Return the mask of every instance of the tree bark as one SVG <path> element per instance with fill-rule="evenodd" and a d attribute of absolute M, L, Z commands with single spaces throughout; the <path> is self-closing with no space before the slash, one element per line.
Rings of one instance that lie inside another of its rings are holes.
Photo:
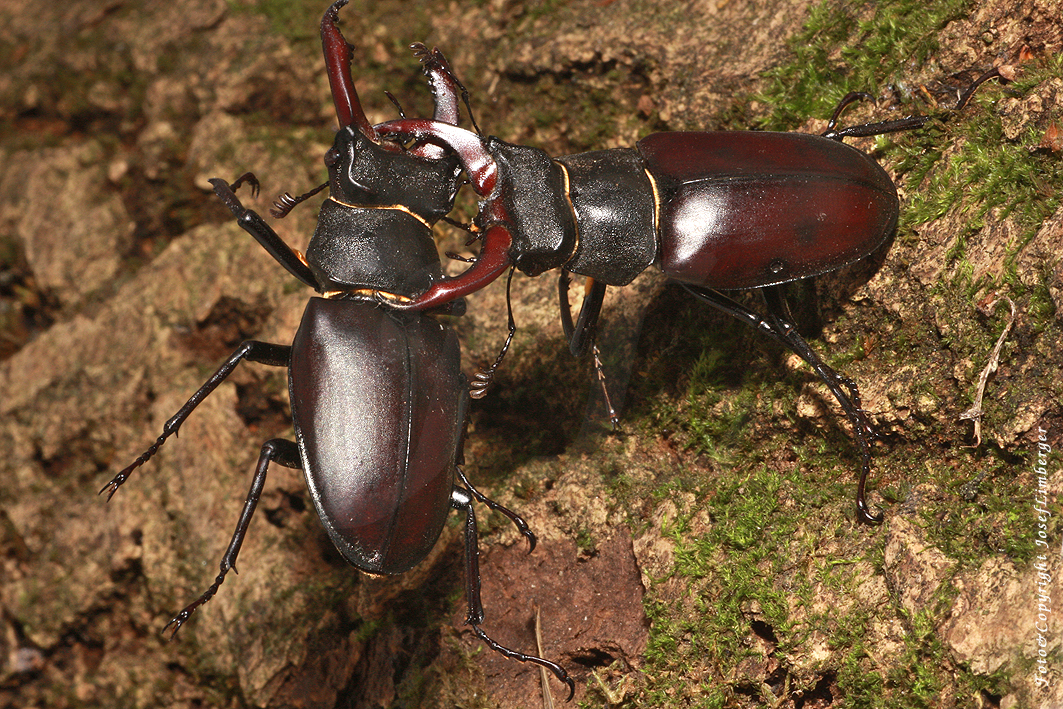
<path fill-rule="evenodd" d="M 587 706 L 902 706 L 1033 706 L 1063 702 L 1059 589 L 1063 360 L 1059 313 L 1063 287 L 1058 126 L 1063 109 L 1058 8 L 1049 0 L 984 2 L 956 9 L 911 41 L 914 9 L 758 2 L 382 2 L 341 10 L 360 96 L 373 123 L 396 117 L 387 88 L 410 116 L 430 114 L 430 97 L 408 43 L 422 40 L 443 50 L 466 87 L 484 132 L 559 154 L 632 145 L 651 131 L 773 128 L 822 133 L 840 76 L 856 75 L 870 52 L 882 52 L 874 99 L 849 108 L 846 125 L 929 111 L 946 116 L 957 89 L 995 64 L 1018 69 L 1015 84 L 986 84 L 963 115 L 888 141 L 849 141 L 877 158 L 900 186 L 903 217 L 896 239 L 869 260 L 790 291 L 795 315 L 824 359 L 854 379 L 878 432 L 870 488 L 886 519 L 880 527 L 857 524 L 852 503 L 859 464 L 843 416 L 809 370 L 756 334 L 713 314 L 652 271 L 608 296 L 599 339 L 611 396 L 624 410 L 620 434 L 609 434 L 592 366 L 571 359 L 561 335 L 552 274 L 513 283 L 518 336 L 487 399 L 474 405 L 465 453 L 472 482 L 526 518 L 541 541 L 530 556 L 508 521 L 480 512 L 486 631 L 501 643 L 534 653 L 533 609 L 540 609 L 543 655 L 566 666 Z M 235 573 L 169 643 L 161 628 L 210 584 L 238 516 L 262 442 L 291 433 L 284 371 L 243 363 L 109 502 L 93 494 L 155 441 L 164 423 L 244 338 L 289 345 L 309 294 L 236 225 L 205 180 L 255 172 L 264 196 L 244 202 L 264 215 L 274 194 L 304 192 L 320 182 L 335 120 L 316 34 L 324 2 L 176 0 L 149 10 L 137 3 L 73 0 L 64 4 L 0 3 L 0 298 L 5 358 L 0 364 L 0 707 L 224 707 L 535 706 L 540 692 L 538 669 L 503 660 L 463 628 L 461 530 L 455 519 L 424 564 L 399 578 L 368 578 L 344 564 L 318 523 L 299 472 L 273 467 Z M 506 335 L 504 286 L 474 294 L 459 322 L 467 374 L 493 360 Z M 1007 296 L 1017 313 L 984 391 L 980 446 L 964 413 L 1008 319 Z M 314 231 L 315 208 L 304 204 L 273 226 L 300 251 Z M 800 72 L 823 37 L 838 37 L 820 86 Z M 826 112 L 781 111 L 801 89 L 823 100 Z M 465 234 L 440 229 L 441 250 L 462 250 Z"/>

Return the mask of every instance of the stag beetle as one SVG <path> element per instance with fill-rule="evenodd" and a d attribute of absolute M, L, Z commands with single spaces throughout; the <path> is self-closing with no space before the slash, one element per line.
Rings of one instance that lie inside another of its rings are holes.
<path fill-rule="evenodd" d="M 305 256 L 288 247 L 258 214 L 244 207 L 234 193 L 245 183 L 257 194 L 258 180 L 248 172 L 231 184 L 212 178 L 213 190 L 250 234 L 297 279 L 323 295 L 309 300 L 291 346 L 246 340 L 169 421 L 151 447 L 102 488 L 109 500 L 133 471 L 148 461 L 206 397 L 245 360 L 288 369 L 290 399 L 296 442 L 277 438 L 264 443 L 245 504 L 216 578 L 207 591 L 170 621 L 174 635 L 198 607 L 213 597 L 235 563 L 263 488 L 270 462 L 303 471 L 316 510 L 334 544 L 348 562 L 369 574 L 399 574 L 419 564 L 437 542 L 450 507 L 463 511 L 467 608 L 466 624 L 493 649 L 506 657 L 546 667 L 574 693 L 575 684 L 559 664 L 500 645 L 483 632 L 474 499 L 509 518 L 534 548 L 535 537 L 521 517 L 476 491 L 460 468 L 469 386 L 461 371 L 459 342 L 452 329 L 432 315 L 463 313 L 464 302 L 454 298 L 429 308 L 405 311 L 380 304 L 380 293 L 397 302 L 411 301 L 443 277 L 431 226 L 451 210 L 462 179 L 459 156 L 430 143 L 402 146 L 385 140 L 363 113 L 350 73 L 351 50 L 337 27 L 338 11 L 348 0 L 336 0 L 321 21 L 323 51 L 340 128 L 325 160 L 329 177 L 327 184 L 297 199 L 285 194 L 272 211 L 278 217 L 328 185 L 329 192 Z M 435 100 L 434 121 L 456 124 L 459 84 L 440 53 L 424 51 L 419 53 Z"/>
<path fill-rule="evenodd" d="M 835 130 L 840 112 L 853 101 L 873 98 L 866 93 L 851 93 L 841 100 L 822 135 L 761 132 L 678 132 L 650 134 L 631 149 L 602 150 L 554 158 L 538 148 L 515 145 L 446 123 L 424 119 L 401 119 L 376 126 L 381 133 L 406 140 L 432 141 L 458 156 L 480 202 L 475 224 L 484 245 L 469 269 L 455 277 L 440 279 L 410 302 L 381 293 L 377 298 L 405 311 L 436 307 L 480 289 L 512 267 L 534 276 L 558 267 L 562 324 L 572 353 L 579 356 L 590 346 L 607 285 L 624 286 L 652 264 L 702 301 L 779 341 L 807 362 L 832 393 L 849 419 L 862 462 L 856 497 L 858 519 L 871 524 L 882 520 L 868 509 L 865 494 L 874 430 L 861 405 L 857 384 L 824 363 L 789 320 L 780 285 L 832 271 L 871 255 L 895 230 L 900 209 L 896 189 L 886 172 L 868 155 L 842 142 L 842 138 L 872 136 L 921 127 L 930 117 L 916 116 Z M 574 324 L 568 301 L 569 272 L 587 276 L 589 285 Z M 767 311 L 766 318 L 718 291 L 759 289 Z M 996 68 L 977 79 L 961 97 L 954 111 L 963 107 L 980 83 L 1002 74 Z M 500 362 L 514 333 L 511 319 L 510 336 L 494 366 Z"/>

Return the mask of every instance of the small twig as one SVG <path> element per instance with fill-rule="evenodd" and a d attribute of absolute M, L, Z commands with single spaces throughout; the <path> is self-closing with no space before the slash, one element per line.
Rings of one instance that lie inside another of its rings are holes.
<path fill-rule="evenodd" d="M 997 371 L 1001 349 L 1014 323 L 1016 316 L 1016 307 L 1013 301 L 1005 295 L 1002 299 L 1006 301 L 1011 309 L 1009 319 L 1003 331 L 999 337 L 990 355 L 989 361 L 980 376 L 973 406 L 959 416 L 960 420 L 974 420 L 975 445 L 966 447 L 977 448 L 981 442 L 981 419 L 984 412 L 981 406 L 988 378 Z M 986 309 L 991 310 L 1001 300 L 997 299 L 988 304 Z"/>
<path fill-rule="evenodd" d="M 544 709 L 554 709 L 554 704 L 549 684 L 549 676 L 546 669 L 541 666 L 539 667 L 543 694 L 543 705 Z M 535 609 L 535 633 L 537 653 L 540 657 L 544 656 L 541 632 L 540 609 L 536 604 Z"/>

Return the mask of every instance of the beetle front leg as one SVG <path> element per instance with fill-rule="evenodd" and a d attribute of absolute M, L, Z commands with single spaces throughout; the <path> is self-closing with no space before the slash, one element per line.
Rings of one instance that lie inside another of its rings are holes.
<path fill-rule="evenodd" d="M 171 640 L 197 608 L 207 602 L 216 594 L 226 575 L 230 569 L 237 573 L 236 560 L 263 490 L 269 463 L 275 462 L 293 469 L 302 469 L 301 461 L 298 447 L 294 442 L 283 439 L 272 439 L 263 445 L 252 483 L 234 534 L 220 564 L 220 572 L 208 589 L 195 601 L 187 606 L 170 621 L 163 630 L 164 634 L 172 626 Z"/>
<path fill-rule="evenodd" d="M 862 462 L 856 498 L 858 515 L 862 522 L 876 524 L 882 522 L 882 514 L 875 515 L 871 513 L 865 498 L 866 480 L 870 473 L 871 459 L 870 442 L 876 435 L 866 412 L 862 409 L 858 390 L 854 382 L 825 364 L 785 317 L 785 307 L 778 285 L 760 289 L 764 298 L 769 314 L 767 319 L 716 291 L 683 284 L 685 288 L 700 300 L 768 335 L 785 345 L 804 360 L 827 386 L 846 414 L 853 428 L 853 433 Z"/>
<path fill-rule="evenodd" d="M 253 194 L 257 194 L 258 182 L 252 173 L 244 173 L 231 185 L 218 177 L 209 180 L 216 194 L 232 212 L 241 227 L 256 239 L 265 250 L 292 275 L 305 284 L 317 290 L 321 290 L 316 278 L 303 257 L 284 242 L 268 224 L 254 211 L 244 207 L 235 194 L 235 190 L 246 180 L 251 186 Z M 317 193 L 314 191 L 303 197 L 292 199 L 293 204 L 287 205 L 282 197 L 277 208 L 290 210 L 299 200 Z"/>
<path fill-rule="evenodd" d="M 593 343 L 607 285 L 588 277 L 585 285 L 585 295 L 581 303 L 580 311 L 575 322 L 573 322 L 568 294 L 569 287 L 571 283 L 571 274 L 566 270 L 562 270 L 558 280 L 558 287 L 561 322 L 564 334 L 568 342 L 571 354 L 576 357 L 582 357 Z"/>
<path fill-rule="evenodd" d="M 537 656 L 525 654 L 501 645 L 488 636 L 481 628 L 485 616 L 481 598 L 481 582 L 479 570 L 478 532 L 472 500 L 474 496 L 478 499 L 483 496 L 468 489 L 456 486 L 452 492 L 451 505 L 456 509 L 465 510 L 466 518 L 464 534 L 467 611 L 465 623 L 471 627 L 476 635 L 493 650 L 509 659 L 538 665 L 549 670 L 561 681 L 569 686 L 569 701 L 574 695 L 575 683 L 564 669 L 558 664 Z"/>
<path fill-rule="evenodd" d="M 511 301 L 511 286 L 514 270 L 511 266 L 506 285 L 506 298 L 508 321 L 508 334 L 503 346 L 495 360 L 489 367 L 477 370 L 473 375 L 473 380 L 470 385 L 469 394 L 472 399 L 481 399 L 485 397 L 493 381 L 494 374 L 502 363 L 512 343 L 516 330 Z"/>
<path fill-rule="evenodd" d="M 214 374 L 204 383 L 163 427 L 163 432 L 149 448 L 131 464 L 122 470 L 100 490 L 99 494 L 106 492 L 108 501 L 128 477 L 132 471 L 141 466 L 153 457 L 169 437 L 178 433 L 178 429 L 195 408 L 225 380 L 242 360 L 246 360 L 269 365 L 288 367 L 292 347 L 249 340 L 244 342 Z"/>
<path fill-rule="evenodd" d="M 614 431 L 619 431 L 619 417 L 611 401 L 605 375 L 598 348 L 595 342 L 597 324 L 608 285 L 587 276 L 585 284 L 585 292 L 575 324 L 572 319 L 568 291 L 571 280 L 570 273 L 562 268 L 558 281 L 559 301 L 562 327 L 572 355 L 581 358 L 589 348 L 592 352 L 595 370 L 603 395 L 609 417 Z"/>

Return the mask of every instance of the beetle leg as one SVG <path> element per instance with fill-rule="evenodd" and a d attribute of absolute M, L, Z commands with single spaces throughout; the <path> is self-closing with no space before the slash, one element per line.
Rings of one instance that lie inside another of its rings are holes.
<path fill-rule="evenodd" d="M 581 304 L 579 315 L 573 323 L 568 295 L 568 291 L 571 280 L 570 273 L 566 270 L 562 270 L 558 280 L 558 288 L 562 327 L 569 344 L 570 351 L 574 357 L 582 357 L 594 340 L 598 320 L 607 288 L 605 284 L 588 277 L 586 292 Z"/>
<path fill-rule="evenodd" d="M 778 339 L 788 346 L 811 366 L 828 387 L 849 418 L 861 457 L 862 464 L 856 496 L 859 519 L 866 523 L 882 523 L 882 514 L 875 515 L 871 513 L 866 501 L 865 492 L 866 481 L 870 473 L 871 460 L 870 441 L 878 436 L 862 406 L 858 389 L 854 381 L 840 374 L 824 363 L 798 332 L 795 326 L 786 319 L 781 287 L 773 286 L 761 289 L 775 331 L 782 335 Z"/>
<path fill-rule="evenodd" d="M 837 121 L 842 111 L 849 105 L 859 100 L 863 100 L 874 101 L 874 97 L 870 94 L 866 92 L 850 92 L 840 100 L 828 122 L 824 135 L 833 131 L 837 124 Z"/>
<path fill-rule="evenodd" d="M 827 138 L 840 141 L 846 137 L 869 137 L 918 128 L 922 126 L 929 120 L 929 116 L 914 116 L 888 121 L 883 121 L 853 126 L 837 131 L 835 129 L 839 117 L 844 108 L 858 100 L 875 100 L 872 96 L 865 92 L 850 92 L 839 102 L 827 124 L 827 128 L 821 135 Z"/>
<path fill-rule="evenodd" d="M 500 504 L 488 498 L 477 490 L 468 480 L 460 466 L 456 466 L 457 473 L 462 484 L 475 499 L 492 510 L 502 514 L 511 520 L 521 534 L 529 541 L 529 553 L 534 550 L 537 540 L 535 535 L 521 516 Z"/>
<path fill-rule="evenodd" d="M 571 282 L 570 273 L 562 268 L 558 281 L 558 286 L 561 320 L 564 333 L 569 343 L 570 352 L 576 357 L 581 357 L 587 352 L 588 348 L 592 351 L 596 375 L 600 384 L 610 420 L 614 431 L 619 431 L 619 417 L 612 404 L 603 367 L 600 358 L 600 353 L 595 342 L 597 324 L 607 287 L 605 283 L 599 282 L 590 277 L 586 278 L 585 293 L 576 322 L 573 323 L 568 295 L 569 286 Z"/>
<path fill-rule="evenodd" d="M 906 118 L 852 126 L 838 131 L 834 130 L 839 115 L 843 108 L 857 99 L 872 98 L 869 94 L 853 92 L 842 99 L 828 123 L 827 129 L 821 136 L 840 141 L 846 137 L 867 137 L 920 128 L 930 120 L 930 116 L 911 116 Z M 976 79 L 963 93 L 959 98 L 957 104 L 951 111 L 956 112 L 962 110 L 981 84 L 993 78 L 999 78 L 1003 81 L 1009 81 L 1008 76 L 1001 72 L 1001 67 L 995 67 Z"/>
<path fill-rule="evenodd" d="M 850 104 L 858 100 L 874 100 L 873 96 L 865 92 L 849 92 L 837 105 L 822 136 L 839 142 L 846 137 L 869 137 L 918 128 L 922 126 L 929 120 L 929 116 L 912 116 L 902 119 L 883 121 L 853 126 L 839 130 L 835 130 L 840 113 Z"/>
<path fill-rule="evenodd" d="M 540 657 L 519 652 L 501 645 L 489 637 L 480 627 L 485 618 L 480 591 L 481 586 L 479 568 L 478 533 L 472 497 L 480 498 L 469 489 L 456 486 L 452 493 L 451 504 L 455 509 L 464 510 L 466 515 L 465 530 L 465 557 L 467 612 L 465 623 L 471 627 L 476 635 L 492 649 L 508 659 L 535 664 L 550 670 L 559 680 L 567 684 L 570 691 L 568 699 L 573 698 L 575 687 L 574 682 L 560 665 Z"/>
<path fill-rule="evenodd" d="M 209 180 L 216 194 L 232 212 L 243 229 L 254 237 L 265 250 L 287 270 L 300 281 L 316 290 L 321 290 L 316 278 L 302 256 L 285 243 L 267 223 L 255 212 L 244 207 L 235 194 L 235 190 L 250 173 L 246 173 L 231 185 L 219 178 L 213 178 Z M 251 184 L 257 191 L 257 179 Z"/>
<path fill-rule="evenodd" d="M 169 437 L 177 434 L 179 428 L 192 411 L 230 375 L 240 361 L 245 360 L 275 366 L 287 367 L 292 347 L 249 340 L 244 342 L 214 374 L 204 383 L 163 427 L 163 432 L 149 449 L 128 466 L 121 471 L 100 490 L 99 494 L 106 492 L 108 501 L 128 477 L 132 471 L 141 466 L 154 456 Z"/>
<path fill-rule="evenodd" d="M 236 560 L 263 489 L 270 461 L 275 462 L 293 469 L 302 469 L 299 450 L 296 443 L 283 439 L 272 439 L 263 445 L 250 489 L 233 536 L 220 564 L 220 572 L 208 589 L 195 601 L 187 606 L 171 620 L 163 630 L 164 634 L 172 626 L 171 640 L 197 608 L 211 599 L 217 592 L 229 569 L 237 573 Z"/>
<path fill-rule="evenodd" d="M 827 386 L 846 414 L 853 428 L 853 433 L 862 462 L 856 498 L 858 514 L 861 521 L 868 523 L 880 523 L 883 516 L 871 514 L 865 498 L 866 480 L 870 473 L 871 458 L 870 440 L 876 436 L 866 412 L 862 409 L 858 389 L 853 381 L 841 375 L 824 363 L 797 331 L 796 327 L 785 318 L 785 308 L 779 288 L 774 286 L 761 289 L 769 314 L 769 318 L 764 318 L 719 292 L 694 286 L 683 284 L 686 289 L 702 301 L 768 335 L 785 345 L 803 359 Z"/>
<path fill-rule="evenodd" d="M 976 79 L 972 83 L 964 92 L 960 97 L 956 106 L 953 110 L 958 111 L 963 109 L 980 85 L 986 81 L 993 78 L 999 78 L 1003 82 L 1011 81 L 1014 75 L 1011 71 L 1002 71 L 1002 67 L 994 67 Z"/>
<path fill-rule="evenodd" d="M 330 185 L 327 181 L 312 190 L 297 197 L 293 197 L 289 192 L 285 192 L 274 201 L 269 211 L 272 217 L 279 219 L 288 215 L 294 207 L 317 194 Z"/>
<path fill-rule="evenodd" d="M 473 380 L 470 386 L 470 397 L 474 399 L 481 399 L 485 397 L 492 382 L 495 373 L 507 353 L 515 334 L 516 330 L 511 301 L 511 284 L 515 268 L 511 267 L 509 273 L 506 284 L 506 289 L 508 321 L 508 336 L 495 361 L 487 369 L 478 369 L 473 375 Z"/>
<path fill-rule="evenodd" d="M 921 128 L 931 118 L 928 116 L 911 116 L 906 118 L 851 126 L 837 131 L 831 130 L 824 132 L 822 136 L 831 139 L 840 141 L 847 137 L 868 137 Z"/>

